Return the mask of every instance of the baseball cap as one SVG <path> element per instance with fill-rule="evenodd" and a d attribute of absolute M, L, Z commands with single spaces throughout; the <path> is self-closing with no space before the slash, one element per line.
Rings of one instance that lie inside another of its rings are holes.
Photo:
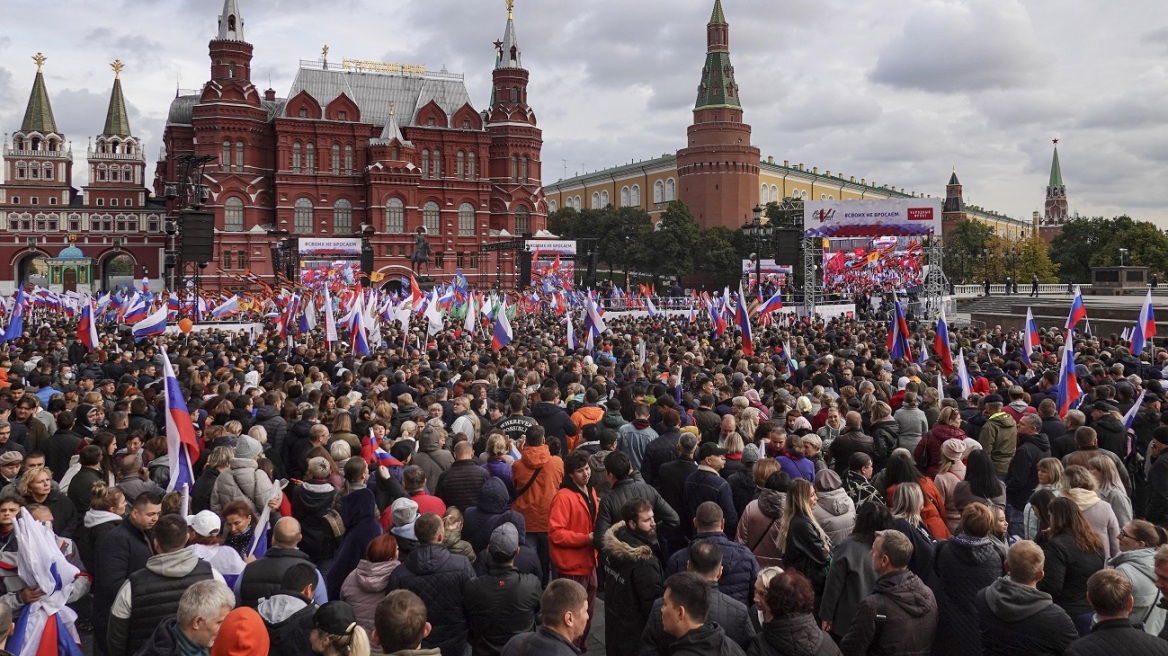
<path fill-rule="evenodd" d="M 401 527 L 413 524 L 416 520 L 418 516 L 418 504 L 413 500 L 406 498 L 399 498 L 392 503 L 391 510 L 391 515 L 394 527 Z"/>
<path fill-rule="evenodd" d="M 711 456 L 720 455 L 724 455 L 728 452 L 726 449 L 719 446 L 713 442 L 704 442 L 699 446 L 696 458 L 697 463 Z"/>
<path fill-rule="evenodd" d="M 496 527 L 492 532 L 489 543 L 489 551 L 494 555 L 509 557 L 515 554 L 519 546 L 517 529 L 511 522 L 505 522 Z"/>
<path fill-rule="evenodd" d="M 198 535 L 205 537 L 210 537 L 221 530 L 222 521 L 218 515 L 212 511 L 208 510 L 204 510 L 192 516 L 187 516 L 187 523 Z"/>
<path fill-rule="evenodd" d="M 313 623 L 316 628 L 328 634 L 340 636 L 349 635 L 357 626 L 355 614 L 350 604 L 343 601 L 329 601 L 319 607 L 313 616 Z"/>

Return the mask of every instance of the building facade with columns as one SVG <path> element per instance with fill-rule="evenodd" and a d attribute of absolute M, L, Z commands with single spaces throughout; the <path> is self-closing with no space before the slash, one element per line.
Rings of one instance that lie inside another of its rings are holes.
<path fill-rule="evenodd" d="M 641 207 L 657 222 L 671 201 L 684 201 L 699 224 L 705 227 L 720 225 L 734 229 L 753 219 L 752 207 L 791 198 L 807 200 L 864 200 L 920 197 L 924 194 L 867 179 L 789 161 L 776 162 L 774 157 L 761 158 L 759 149 L 751 145 L 751 127 L 746 123 L 730 57 L 730 31 L 721 0 L 716 0 L 707 31 L 707 52 L 685 147 L 674 153 L 603 169 L 548 184 L 544 189 L 549 213 L 562 208 L 599 209 L 606 207 Z M 963 204 L 954 218 L 983 221 L 1002 234 L 1015 239 L 1031 228 L 1031 222 Z"/>
<path fill-rule="evenodd" d="M 81 190 L 73 188 L 73 149 L 63 130 L 58 128 L 42 69 L 48 59 L 39 53 L 33 58 L 37 68 L 21 127 L 5 139 L 0 177 L 0 293 L 9 294 L 19 284 L 38 284 L 56 291 L 97 292 L 145 278 L 162 277 L 162 251 L 167 240 L 162 227 L 166 208 L 154 201 L 144 181 L 146 161 L 140 140 L 131 132 L 120 76 L 123 67 L 119 61 L 113 62 L 114 78 L 103 133 L 91 139 L 86 151 L 88 182 Z"/>
<path fill-rule="evenodd" d="M 393 280 L 408 269 L 416 231 L 423 228 L 432 251 L 431 276 L 449 275 L 460 269 L 471 282 L 512 284 L 514 261 L 510 254 L 480 254 L 481 245 L 545 229 L 547 213 L 542 191 L 541 132 L 527 97 L 528 71 L 524 68 L 515 23 L 509 9 L 503 40 L 497 41 L 488 109 L 476 110 L 461 74 L 427 71 L 424 67 L 357 60 L 329 61 L 327 46 L 319 60 L 303 61 L 285 98 L 271 89 L 261 92 L 251 81 L 253 46 L 246 41 L 244 20 L 238 0 L 225 0 L 216 35 L 209 44 L 210 79 L 199 92 L 178 94 L 171 106 L 154 184 L 157 195 L 179 176 L 183 156 L 212 156 L 201 181 L 209 193 L 205 210 L 214 213 L 216 252 L 201 285 L 211 290 L 240 287 L 233 277 L 248 271 L 261 276 L 274 274 L 272 251 L 285 234 L 298 237 L 366 236 L 373 250 L 373 269 Z"/>

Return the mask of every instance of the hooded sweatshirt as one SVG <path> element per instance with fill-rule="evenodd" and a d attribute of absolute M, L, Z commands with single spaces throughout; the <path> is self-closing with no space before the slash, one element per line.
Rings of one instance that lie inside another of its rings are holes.
<path fill-rule="evenodd" d="M 213 644 L 211 652 L 211 656 L 266 656 L 270 649 L 270 639 L 260 615 L 250 607 L 242 606 L 231 611 L 222 624 Z"/>
<path fill-rule="evenodd" d="M 821 470 L 816 476 L 815 486 L 817 497 L 817 504 L 813 511 L 814 518 L 828 535 L 833 546 L 839 544 L 851 534 L 856 520 L 856 509 L 854 503 L 842 487 L 842 482 L 838 474 L 831 470 Z"/>
<path fill-rule="evenodd" d="M 1002 577 L 977 593 L 975 603 L 981 631 L 981 644 L 986 653 L 1002 653 L 1027 654 L 1031 656 L 1060 656 L 1079 635 L 1066 611 L 1054 604 L 1049 594 L 1023 584 L 1012 581 L 1009 577 Z"/>
<path fill-rule="evenodd" d="M 511 501 L 505 484 L 500 478 L 489 478 L 480 490 L 477 505 L 467 509 L 464 515 L 463 538 L 470 543 L 477 553 L 487 548 L 491 533 L 498 525 L 508 522 L 514 524 L 520 536 L 521 542 L 526 530 L 526 523 L 523 516 L 511 509 Z"/>
<path fill-rule="evenodd" d="M 558 457 L 552 457 L 546 444 L 539 446 L 529 446 L 522 449 L 522 458 L 512 465 L 513 480 L 516 487 L 518 495 L 513 504 L 513 509 L 524 516 L 527 532 L 536 533 L 546 533 L 548 529 L 548 518 L 551 502 L 563 479 L 563 461 Z M 535 481 L 528 485 L 536 475 Z M 522 494 L 518 493 L 528 487 Z"/>
<path fill-rule="evenodd" d="M 1064 491 L 1062 495 L 1074 501 L 1084 517 L 1099 536 L 1104 546 L 1104 557 L 1108 559 L 1119 552 L 1118 538 L 1120 529 L 1117 518 L 1109 503 L 1101 499 L 1095 491 L 1077 488 L 1073 488 Z"/>
<path fill-rule="evenodd" d="M 261 599 L 257 607 L 270 636 L 271 656 L 312 656 L 309 635 L 313 627 L 313 617 L 318 607 L 315 603 L 298 594 L 290 592 L 281 592 L 267 598 Z"/>

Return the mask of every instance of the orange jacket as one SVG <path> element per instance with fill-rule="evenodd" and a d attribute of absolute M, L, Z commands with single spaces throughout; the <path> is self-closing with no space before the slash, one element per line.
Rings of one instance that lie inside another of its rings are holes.
<path fill-rule="evenodd" d="M 570 418 L 577 428 L 577 435 L 568 437 L 569 445 L 568 453 L 572 451 L 581 443 L 583 432 L 583 427 L 590 424 L 598 423 L 605 416 L 605 409 L 599 406 L 582 406 L 573 413 Z"/>
<path fill-rule="evenodd" d="M 558 457 L 551 456 L 547 446 L 542 445 L 537 447 L 524 447 L 521 452 L 522 458 L 512 463 L 512 479 L 517 492 L 524 489 L 538 470 L 539 476 L 525 492 L 514 500 L 511 508 L 524 516 L 527 532 L 536 533 L 548 533 L 548 517 L 552 500 L 560 486 L 564 473 L 563 461 Z"/>
<path fill-rule="evenodd" d="M 944 502 L 933 481 L 927 477 L 922 476 L 918 481 L 924 496 L 924 503 L 920 514 L 922 521 L 936 540 L 948 539 L 951 534 L 945 522 Z M 886 499 L 891 501 L 898 485 L 894 484 L 888 487 Z"/>
<path fill-rule="evenodd" d="M 549 555 L 557 573 L 575 576 L 588 576 L 596 569 L 596 553 L 592 543 L 592 534 L 599 505 L 599 500 L 594 489 L 588 488 L 588 493 L 592 501 L 591 511 L 582 493 L 565 487 L 558 490 L 552 501 L 549 517 Z"/>

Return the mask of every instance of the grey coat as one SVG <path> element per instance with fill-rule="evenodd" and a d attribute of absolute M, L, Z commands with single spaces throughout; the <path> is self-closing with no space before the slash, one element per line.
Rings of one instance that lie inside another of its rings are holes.
<path fill-rule="evenodd" d="M 245 499 L 254 515 L 259 516 L 275 490 L 275 485 L 264 472 L 258 469 L 256 461 L 252 459 L 232 458 L 230 462 L 230 468 L 220 473 L 216 480 L 211 496 L 211 510 L 220 514 L 225 505 L 236 499 Z"/>

